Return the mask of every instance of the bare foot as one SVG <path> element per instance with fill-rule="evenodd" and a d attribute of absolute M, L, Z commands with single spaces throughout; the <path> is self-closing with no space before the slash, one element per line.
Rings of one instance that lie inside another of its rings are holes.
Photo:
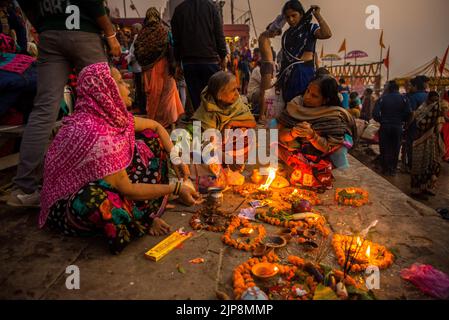
<path fill-rule="evenodd" d="M 167 204 L 166 207 L 167 210 L 175 209 L 177 207 L 175 205 L 171 204 Z"/>
<path fill-rule="evenodd" d="M 159 218 L 155 218 L 153 221 L 151 228 L 150 228 L 148 233 L 152 236 L 158 236 L 167 235 L 170 231 L 170 226 L 163 220 Z"/>

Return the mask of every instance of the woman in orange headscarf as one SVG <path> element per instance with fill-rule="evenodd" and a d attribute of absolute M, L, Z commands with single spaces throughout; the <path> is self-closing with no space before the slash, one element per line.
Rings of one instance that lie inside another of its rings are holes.
<path fill-rule="evenodd" d="M 180 116 L 184 113 L 184 109 L 178 93 L 174 76 L 174 71 L 169 60 L 171 45 L 171 35 L 168 29 L 160 18 L 160 14 L 156 8 L 152 7 L 147 11 L 143 29 L 140 33 L 135 44 L 135 54 L 137 59 L 143 70 L 143 79 L 146 96 L 147 97 L 146 108 L 149 118 L 154 120 L 167 127 L 175 124 Z"/>

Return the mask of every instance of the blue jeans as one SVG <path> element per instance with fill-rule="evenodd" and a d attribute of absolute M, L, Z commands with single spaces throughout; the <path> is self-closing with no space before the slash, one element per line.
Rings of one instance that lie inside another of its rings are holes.
<path fill-rule="evenodd" d="M 220 67 L 218 64 L 208 64 L 188 63 L 184 63 L 183 66 L 184 75 L 189 92 L 193 107 L 196 112 L 201 103 L 201 94 L 204 89 L 208 84 L 210 77 L 222 69 Z"/>

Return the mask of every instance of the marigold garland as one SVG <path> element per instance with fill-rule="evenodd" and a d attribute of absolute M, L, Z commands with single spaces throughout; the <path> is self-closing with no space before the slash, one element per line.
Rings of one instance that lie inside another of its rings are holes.
<path fill-rule="evenodd" d="M 287 279 L 291 279 L 295 277 L 297 271 L 303 269 L 305 262 L 303 259 L 292 255 L 288 257 L 288 262 L 292 265 L 281 264 L 279 258 L 273 251 L 268 254 L 260 258 L 252 258 L 238 266 L 234 269 L 233 276 L 233 281 L 234 295 L 236 299 L 240 299 L 242 295 L 248 288 L 255 287 L 256 284 L 251 271 L 253 266 L 259 263 L 267 262 L 272 263 L 278 268 L 278 275 L 285 277 Z M 289 299 L 305 300 L 312 299 L 316 288 L 318 284 L 314 279 L 312 275 L 306 277 L 306 283 L 310 290 L 308 294 L 301 297 L 289 297 Z M 348 275 L 345 280 L 346 285 L 357 287 L 356 281 Z M 333 270 L 334 275 L 340 282 L 343 278 L 343 273 L 337 270 Z"/>
<path fill-rule="evenodd" d="M 285 188 L 280 194 L 282 200 L 290 203 L 294 203 L 296 201 L 302 200 L 306 200 L 310 202 L 311 205 L 317 205 L 321 204 L 321 200 L 319 198 L 317 193 L 313 191 L 303 189 L 291 188 Z"/>
<path fill-rule="evenodd" d="M 225 225 L 221 226 L 216 226 L 210 225 L 201 221 L 201 218 L 203 214 L 203 210 L 199 210 L 201 211 L 194 213 L 191 218 L 189 223 L 193 230 L 204 230 L 212 232 L 224 232 L 229 225 L 230 221 L 226 221 Z M 229 218 L 230 216 L 225 214 L 224 212 L 218 210 L 216 213 L 218 215 L 225 218 Z"/>
<path fill-rule="evenodd" d="M 365 240 L 364 244 L 355 260 L 357 262 L 352 265 L 351 271 L 356 272 L 360 272 L 366 270 L 370 266 L 376 266 L 380 269 L 385 269 L 389 267 L 393 264 L 394 260 L 394 255 L 385 247 L 372 242 L 368 240 Z M 333 237 L 332 244 L 335 251 L 338 262 L 339 265 L 343 267 L 345 263 L 345 244 L 347 247 L 351 244 L 352 236 L 348 236 L 336 234 Z M 365 255 L 368 246 L 370 246 L 371 256 L 368 260 Z"/>
<path fill-rule="evenodd" d="M 271 225 L 278 226 L 290 229 L 291 236 L 299 235 L 298 229 L 314 228 L 318 230 L 322 235 L 326 237 L 330 234 L 330 230 L 325 226 L 326 221 L 324 216 L 317 220 L 313 218 L 310 218 L 303 221 L 294 221 L 290 220 L 282 221 L 278 218 L 271 216 L 265 212 L 261 212 L 263 213 L 258 213 L 256 217 L 260 220 Z M 306 239 L 302 237 L 298 238 L 298 242 L 302 243 L 306 242 Z"/>
<path fill-rule="evenodd" d="M 338 204 L 343 205 L 349 206 L 360 207 L 368 203 L 369 201 L 369 194 L 367 191 L 360 188 L 337 188 L 335 194 L 335 199 Z"/>
<path fill-rule="evenodd" d="M 260 224 L 256 225 L 251 224 L 248 220 L 239 218 L 234 216 L 231 221 L 223 236 L 222 237 L 222 241 L 226 244 L 235 248 L 239 250 L 249 251 L 253 251 L 262 241 L 266 235 L 266 231 L 263 225 Z M 232 234 L 239 228 L 251 228 L 256 230 L 258 234 L 251 242 L 250 244 L 246 243 L 240 242 L 232 238 Z"/>

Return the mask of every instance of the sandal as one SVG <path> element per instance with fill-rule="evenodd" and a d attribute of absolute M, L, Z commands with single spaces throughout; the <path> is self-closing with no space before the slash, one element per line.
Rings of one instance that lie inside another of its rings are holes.
<path fill-rule="evenodd" d="M 447 208 L 439 208 L 435 210 L 441 215 L 443 219 L 448 220 L 449 220 L 449 209 Z"/>

